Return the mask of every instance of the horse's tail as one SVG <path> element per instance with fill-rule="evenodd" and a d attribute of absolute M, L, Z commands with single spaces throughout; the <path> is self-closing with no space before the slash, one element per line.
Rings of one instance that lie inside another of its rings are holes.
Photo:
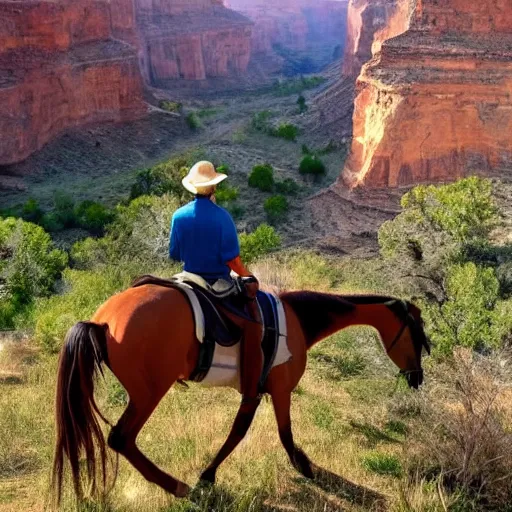
<path fill-rule="evenodd" d="M 86 473 L 90 483 L 91 492 L 95 495 L 98 491 L 98 469 L 101 469 L 101 492 L 106 490 L 106 473 L 107 453 L 105 440 L 98 419 L 108 422 L 100 412 L 94 399 L 94 379 L 98 372 L 102 373 L 101 362 L 108 362 L 106 343 L 106 327 L 88 322 L 81 322 L 70 328 L 61 351 L 57 380 L 56 405 L 56 420 L 57 434 L 52 476 L 52 489 L 54 498 L 58 506 L 61 500 L 65 457 L 70 462 L 73 485 L 78 500 L 82 497 L 80 458 L 83 453 L 86 459 Z"/>

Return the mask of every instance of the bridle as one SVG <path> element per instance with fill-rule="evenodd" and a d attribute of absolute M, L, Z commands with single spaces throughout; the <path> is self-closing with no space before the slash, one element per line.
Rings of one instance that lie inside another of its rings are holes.
<path fill-rule="evenodd" d="M 393 349 L 403 335 L 407 328 L 411 329 L 413 335 L 415 330 L 417 331 L 416 320 L 409 310 L 409 306 L 405 300 L 393 300 L 383 304 L 387 307 L 401 320 L 402 324 L 398 333 L 387 350 L 388 355 Z M 426 340 L 419 340 L 417 336 L 413 336 L 413 342 L 416 350 L 421 350 L 424 346 L 426 351 L 430 354 L 430 348 Z M 417 345 L 421 342 L 421 346 Z"/>
<path fill-rule="evenodd" d="M 402 325 L 399 331 L 395 337 L 393 341 L 387 350 L 388 354 L 390 353 L 397 343 L 401 338 L 407 328 L 412 326 L 410 325 L 416 321 L 409 311 L 408 305 L 405 301 L 401 300 L 393 300 L 385 303 L 386 308 L 387 307 L 401 319 Z M 404 319 L 402 316 L 402 313 L 406 315 Z"/>

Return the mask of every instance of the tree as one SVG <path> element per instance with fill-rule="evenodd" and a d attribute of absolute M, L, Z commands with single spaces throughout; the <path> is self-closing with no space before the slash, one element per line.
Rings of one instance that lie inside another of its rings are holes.
<path fill-rule="evenodd" d="M 55 248 L 50 237 L 40 226 L 14 218 L 8 218 L 0 221 L 0 293 L 1 299 L 0 310 L 0 328 L 12 327 L 12 322 L 15 315 L 19 313 L 37 297 L 48 295 L 52 290 L 57 279 L 67 263 L 67 257 L 65 253 Z"/>
<path fill-rule="evenodd" d="M 402 212 L 394 220 L 386 222 L 379 231 L 379 242 L 382 255 L 389 264 L 389 274 L 397 285 L 397 292 L 417 297 L 423 304 L 429 332 L 439 354 L 448 354 L 456 344 L 479 350 L 485 350 L 499 346 L 504 338 L 509 334 L 512 322 L 503 312 L 511 309 L 499 277 L 508 272 L 501 272 L 499 258 L 492 259 L 491 255 L 497 250 L 503 252 L 503 248 L 495 248 L 490 241 L 491 232 L 499 223 L 499 213 L 492 194 L 491 181 L 477 178 L 468 178 L 449 185 L 416 187 L 402 198 Z"/>

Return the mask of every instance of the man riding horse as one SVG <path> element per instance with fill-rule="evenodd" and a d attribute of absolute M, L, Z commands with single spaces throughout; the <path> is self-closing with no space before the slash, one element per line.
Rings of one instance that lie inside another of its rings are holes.
<path fill-rule="evenodd" d="M 246 268 L 241 260 L 238 236 L 234 222 L 229 213 L 215 203 L 215 193 L 217 185 L 227 178 L 226 174 L 217 173 L 212 163 L 205 161 L 200 161 L 192 167 L 189 173 L 182 181 L 184 187 L 196 196 L 194 200 L 176 211 L 172 218 L 169 255 L 171 259 L 184 263 L 184 270 L 202 277 L 211 285 L 215 286 L 220 281 L 231 281 L 230 270 L 241 276 L 253 278 L 246 284 L 246 294 L 248 298 L 247 309 L 252 321 L 243 321 L 243 337 L 241 354 L 241 391 L 244 403 L 248 405 L 252 402 L 260 400 L 259 382 L 263 364 L 263 354 L 261 349 L 262 329 L 259 309 L 255 299 L 259 286 L 257 279 Z"/>

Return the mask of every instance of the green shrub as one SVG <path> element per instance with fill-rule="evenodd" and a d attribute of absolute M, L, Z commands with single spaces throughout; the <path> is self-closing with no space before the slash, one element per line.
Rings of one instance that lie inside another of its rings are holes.
<path fill-rule="evenodd" d="M 291 141 L 296 141 L 299 132 L 298 128 L 294 125 L 289 123 L 280 124 L 273 134 L 278 137 Z"/>
<path fill-rule="evenodd" d="M 186 116 L 186 121 L 188 125 L 191 130 L 195 131 L 199 130 L 202 126 L 202 124 L 196 112 L 191 112 Z"/>
<path fill-rule="evenodd" d="M 223 187 L 219 187 L 216 191 L 215 196 L 217 203 L 222 204 L 235 201 L 238 197 L 239 193 L 238 189 L 234 187 L 225 186 Z"/>
<path fill-rule="evenodd" d="M 170 101 L 168 100 L 161 100 L 159 103 L 159 107 L 163 110 L 170 112 L 176 113 L 180 113 L 181 112 L 183 107 L 182 103 Z"/>
<path fill-rule="evenodd" d="M 69 328 L 79 321 L 88 320 L 99 306 L 112 295 L 129 286 L 131 281 L 135 276 L 135 272 L 131 273 L 119 267 L 111 267 L 92 271 L 82 271 L 67 269 L 63 275 L 66 293 L 39 300 L 36 306 L 35 316 L 36 320 L 34 335 L 36 342 L 48 353 L 56 353 L 60 349 L 65 335 Z"/>
<path fill-rule="evenodd" d="M 174 196 L 165 195 L 160 197 L 156 196 L 141 196 L 127 205 L 117 205 L 115 219 L 107 228 L 107 235 L 100 239 L 88 239 L 76 243 L 71 250 L 71 256 L 76 267 L 83 269 L 94 269 L 100 266 L 115 266 L 128 261 L 146 268 L 155 267 L 168 262 L 169 236 L 170 223 L 173 214 L 180 204 Z"/>
<path fill-rule="evenodd" d="M 262 191 L 268 192 L 272 191 L 274 184 L 273 172 L 273 167 L 268 164 L 255 166 L 249 176 L 248 180 L 249 186 L 260 189 Z"/>
<path fill-rule="evenodd" d="M 94 234 L 99 235 L 103 234 L 106 227 L 109 224 L 114 220 L 114 213 L 102 204 L 92 201 L 87 200 L 80 203 L 75 209 L 75 214 L 78 225 Z"/>
<path fill-rule="evenodd" d="M 237 220 L 241 218 L 242 218 L 245 213 L 245 209 L 240 205 L 236 204 L 230 204 L 227 208 L 233 218 L 233 219 Z"/>
<path fill-rule="evenodd" d="M 309 147 L 305 144 L 302 144 L 301 149 L 303 155 L 311 155 L 312 153 L 312 152 Z"/>
<path fill-rule="evenodd" d="M 240 236 L 240 249 L 242 260 L 246 263 L 250 263 L 273 251 L 277 250 L 281 245 L 281 238 L 276 232 L 274 228 L 266 224 L 262 224 L 253 232 L 249 234 L 243 233 Z"/>
<path fill-rule="evenodd" d="M 197 157 L 193 155 L 184 154 L 156 165 L 150 168 L 139 171 L 137 174 L 135 183 L 131 186 L 130 200 L 145 195 L 155 195 L 172 194 L 186 201 L 187 196 L 182 186 L 182 180 L 186 175 Z"/>
<path fill-rule="evenodd" d="M 57 221 L 65 228 L 76 227 L 77 221 L 74 209 L 74 202 L 71 196 L 61 191 L 57 191 L 54 196 L 54 212 L 57 218 Z"/>
<path fill-rule="evenodd" d="M 272 113 L 269 111 L 260 111 L 262 112 L 255 113 L 252 118 L 251 125 L 254 130 L 261 132 L 268 133 L 269 129 L 269 124 Z"/>
<path fill-rule="evenodd" d="M 200 118 L 206 118 L 214 116 L 221 112 L 222 112 L 223 109 L 219 107 L 211 107 L 209 108 L 205 108 L 198 111 L 197 114 Z"/>
<path fill-rule="evenodd" d="M 13 315 L 18 314 L 37 297 L 45 296 L 51 292 L 55 282 L 67 263 L 67 257 L 65 253 L 54 248 L 51 238 L 40 226 L 12 218 L 0 220 L 0 280 L 4 285 L 1 291 L 3 307 L 0 316 L 5 323 L 0 328 L 12 327 Z"/>
<path fill-rule="evenodd" d="M 22 216 L 25 221 L 37 224 L 41 223 L 44 213 L 40 207 L 35 199 L 31 198 L 23 205 Z"/>
<path fill-rule="evenodd" d="M 264 208 L 268 218 L 271 222 L 275 222 L 282 219 L 289 209 L 289 205 L 287 200 L 284 196 L 280 195 L 270 196 L 264 203 Z"/>
<path fill-rule="evenodd" d="M 386 475 L 400 478 L 403 472 L 401 463 L 396 456 L 377 452 L 373 452 L 363 457 L 362 464 L 367 471 L 381 475 Z"/>
<path fill-rule="evenodd" d="M 229 175 L 230 171 L 230 167 L 228 164 L 224 163 L 223 163 L 216 168 L 217 172 Z"/>
<path fill-rule="evenodd" d="M 275 95 L 280 96 L 287 96 L 301 93 L 305 90 L 315 88 L 326 81 L 327 79 L 321 76 L 313 76 L 311 77 L 304 77 L 285 80 L 279 80 L 275 82 L 272 88 Z M 303 61 L 300 65 L 306 64 Z"/>
<path fill-rule="evenodd" d="M 316 176 L 325 174 L 326 170 L 324 163 L 317 157 L 313 155 L 306 155 L 302 160 L 300 164 L 299 171 L 302 175 L 309 174 Z"/>
<path fill-rule="evenodd" d="M 275 190 L 280 194 L 290 195 L 294 196 L 298 194 L 300 190 L 299 184 L 292 179 L 288 178 L 283 181 L 275 183 Z"/>

